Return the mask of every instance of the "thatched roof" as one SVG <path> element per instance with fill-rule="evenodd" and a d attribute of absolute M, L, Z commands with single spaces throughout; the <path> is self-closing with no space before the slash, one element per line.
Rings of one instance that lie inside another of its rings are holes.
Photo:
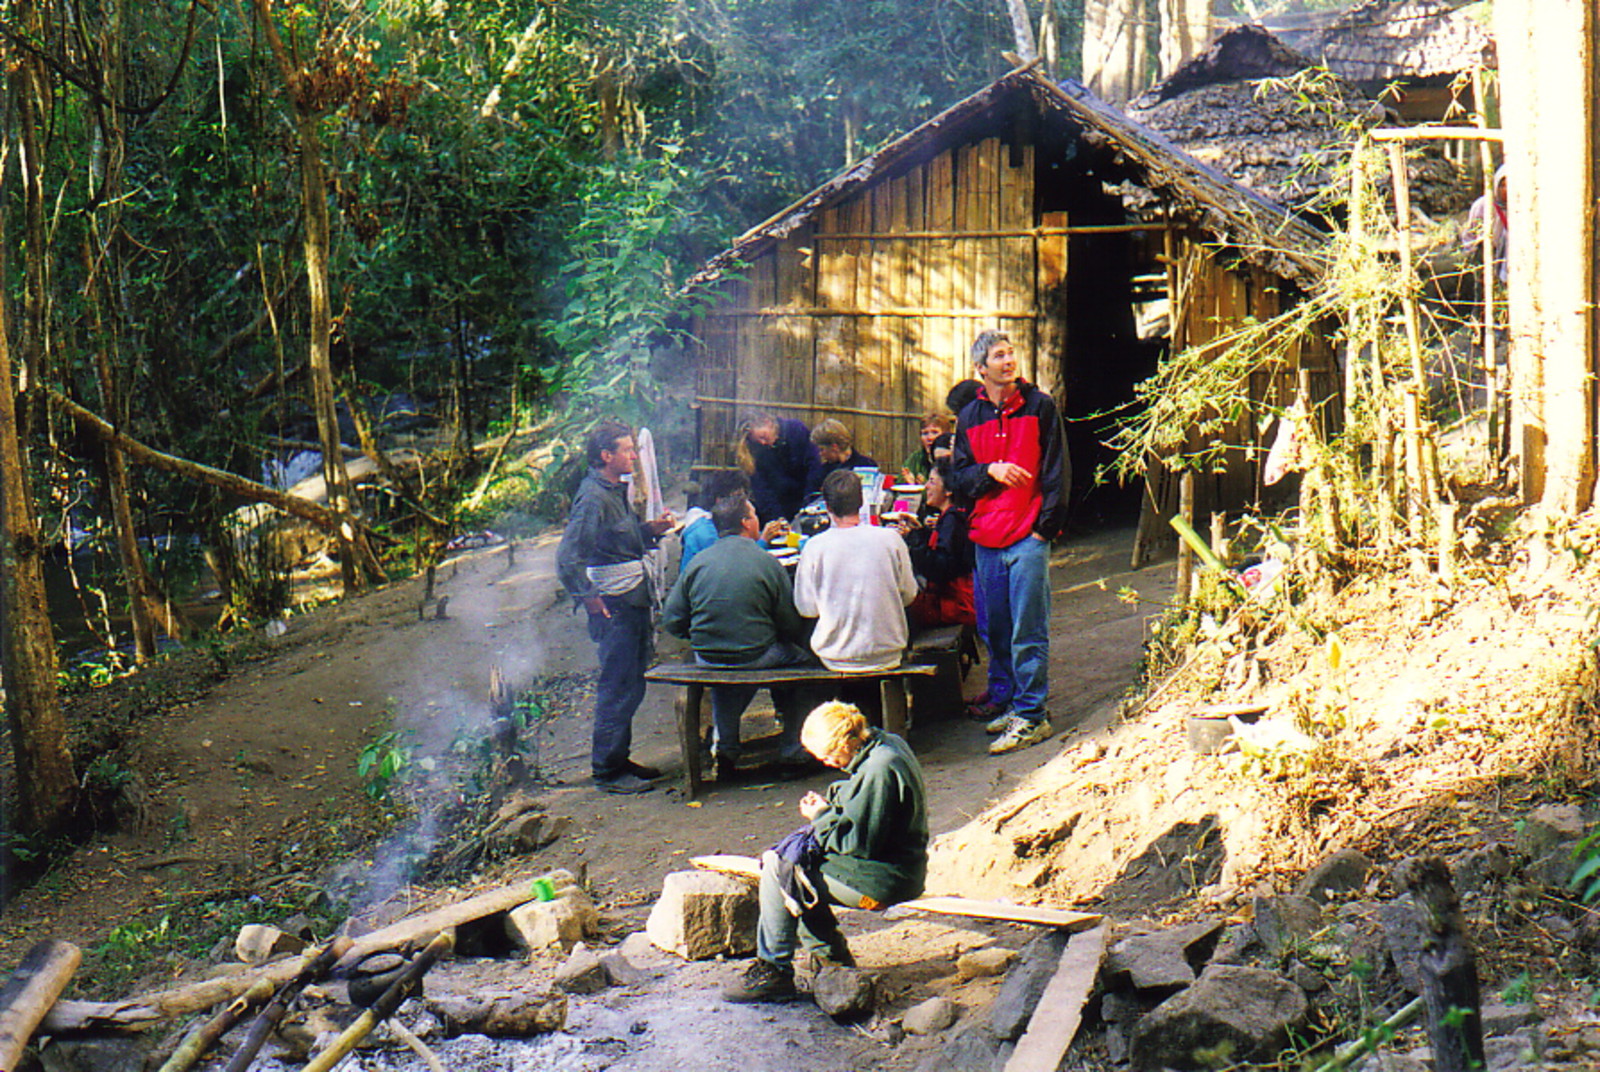
<path fill-rule="evenodd" d="M 1386 122 L 1387 110 L 1354 85 L 1335 76 L 1317 72 L 1285 82 L 1316 64 L 1283 44 L 1260 26 L 1241 26 L 1227 31 L 1205 52 L 1129 104 L 1128 115 L 1171 140 L 1189 154 L 1261 194 L 1295 210 L 1312 210 L 1329 190 L 1336 167 L 1348 158 L 1358 131 Z M 1408 155 L 1413 201 L 1428 215 L 1448 215 L 1465 209 L 1475 195 L 1469 176 L 1436 146 L 1423 145 Z"/>
<path fill-rule="evenodd" d="M 1447 76 L 1479 66 L 1494 66 L 1494 41 L 1485 28 L 1464 9 L 1472 0 L 1366 0 L 1324 24 L 1299 27 L 1274 27 L 1274 32 L 1286 45 L 1308 55 L 1345 79 L 1365 85 L 1386 83 L 1397 79 Z"/>
<path fill-rule="evenodd" d="M 1187 218 L 1250 261 L 1282 277 L 1296 279 L 1319 273 L 1327 236 L 1313 225 L 1177 148 L 1159 133 L 1142 126 L 1073 80 L 1056 84 L 1031 66 L 1014 71 L 917 127 L 745 233 L 687 281 L 690 289 L 716 281 L 741 261 L 747 260 L 812 220 L 821 210 L 975 135 L 1006 130 L 1021 110 L 1041 124 L 1057 124 L 1062 132 L 1092 150 L 1109 153 L 1141 185 L 1165 201 L 1179 218 Z"/>

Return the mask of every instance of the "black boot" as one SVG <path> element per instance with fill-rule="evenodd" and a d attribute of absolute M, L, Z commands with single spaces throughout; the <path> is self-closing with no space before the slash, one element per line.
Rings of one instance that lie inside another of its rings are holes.
<path fill-rule="evenodd" d="M 772 1003 L 789 1001 L 798 997 L 792 970 L 786 970 L 768 961 L 756 958 L 738 982 L 724 989 L 721 996 L 730 1003 Z"/>

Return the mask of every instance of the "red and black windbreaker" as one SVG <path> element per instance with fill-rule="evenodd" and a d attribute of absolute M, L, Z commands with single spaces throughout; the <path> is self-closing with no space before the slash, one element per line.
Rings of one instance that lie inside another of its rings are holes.
<path fill-rule="evenodd" d="M 999 408 L 983 393 L 960 411 L 952 461 L 952 484 L 957 492 L 972 501 L 970 537 L 976 545 L 991 548 L 1007 547 L 1034 533 L 1050 541 L 1065 527 L 1071 472 L 1060 417 L 1051 396 L 1031 384 L 1019 381 L 1018 388 Z M 1000 460 L 1018 465 L 1035 475 L 1021 487 L 1005 487 L 987 473 L 987 466 Z"/>

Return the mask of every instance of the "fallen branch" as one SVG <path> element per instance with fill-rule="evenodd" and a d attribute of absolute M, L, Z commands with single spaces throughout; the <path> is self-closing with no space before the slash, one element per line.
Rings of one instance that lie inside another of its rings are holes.
<path fill-rule="evenodd" d="M 77 946 L 63 941 L 48 939 L 36 944 L 25 954 L 17 970 L 0 990 L 0 1069 L 18 1069 L 28 1042 L 71 979 L 81 961 L 81 952 Z"/>
<path fill-rule="evenodd" d="M 223 978 L 206 980 L 113 1002 L 58 1001 L 45 1017 L 43 1028 L 52 1033 L 90 1030 L 141 1031 L 170 1019 L 190 1015 L 237 998 L 262 978 L 278 985 L 293 978 L 313 960 L 312 954 L 302 954 L 269 964 L 256 971 Z M 440 931 L 512 909 L 537 897 L 530 879 L 524 879 L 395 923 L 355 939 L 333 971 L 341 971 L 370 955 L 411 945 Z"/>
<path fill-rule="evenodd" d="M 1425 998 L 1418 997 L 1399 1010 L 1378 1026 L 1365 1032 L 1361 1038 L 1356 1040 L 1337 1052 L 1333 1057 L 1318 1068 L 1315 1072 L 1344 1072 L 1356 1061 L 1375 1050 L 1378 1046 L 1392 1038 L 1395 1032 L 1409 1024 L 1421 1014 L 1425 1006 Z"/>

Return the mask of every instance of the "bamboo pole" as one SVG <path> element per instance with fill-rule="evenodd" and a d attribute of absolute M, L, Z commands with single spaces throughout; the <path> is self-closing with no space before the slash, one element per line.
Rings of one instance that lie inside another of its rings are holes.
<path fill-rule="evenodd" d="M 1475 126 L 1471 127 L 1452 126 L 1446 127 L 1423 127 L 1404 128 L 1374 128 L 1367 133 L 1375 142 L 1394 143 L 1428 140 L 1454 140 L 1500 142 L 1504 141 L 1504 134 L 1499 130 Z"/>
<path fill-rule="evenodd" d="M 191 1031 L 167 1060 L 160 1067 L 159 1072 L 187 1072 L 234 1026 L 252 1009 L 269 1001 L 273 994 L 273 984 L 268 980 L 259 978 L 245 994 L 234 1000 L 208 1021 Z"/>
<path fill-rule="evenodd" d="M 875 410 L 827 404 L 771 401 L 707 396 L 696 396 L 692 401 L 698 405 L 723 405 L 756 409 L 780 409 L 810 412 L 844 413 L 854 415 L 892 419 L 921 420 L 923 413 Z"/>
<path fill-rule="evenodd" d="M 1414 570 L 1419 574 L 1426 571 L 1423 544 L 1425 539 L 1426 483 L 1421 430 L 1421 403 L 1416 387 L 1410 387 L 1403 393 L 1404 421 L 1408 550 Z"/>
<path fill-rule="evenodd" d="M 247 1072 L 256 1054 L 269 1036 L 277 1027 L 288 1008 L 306 985 L 327 975 L 338 961 L 350 951 L 351 939 L 340 936 L 311 956 L 298 973 L 279 987 L 266 1007 L 257 1015 L 240 1047 L 233 1055 L 226 1067 L 226 1072 Z M 257 985 L 268 980 L 261 979 L 252 988 Z"/>
<path fill-rule="evenodd" d="M 1349 212 L 1348 241 L 1352 254 L 1359 254 L 1365 242 L 1365 160 L 1363 148 L 1359 143 L 1351 152 L 1351 178 Z M 1345 401 L 1348 423 L 1352 423 L 1351 418 L 1359 393 L 1359 366 L 1362 334 L 1360 327 L 1360 303 L 1352 299 L 1346 311 L 1347 325 L 1345 365 Z"/>
<path fill-rule="evenodd" d="M 1343 1072 L 1361 1058 L 1372 1052 L 1401 1028 L 1411 1024 L 1424 1010 L 1426 1003 L 1424 998 L 1418 997 L 1400 1009 L 1376 1028 L 1364 1032 L 1362 1037 L 1336 1052 L 1334 1056 L 1318 1068 L 1315 1072 Z"/>
<path fill-rule="evenodd" d="M 1479 144 L 1485 210 L 1483 220 L 1480 246 L 1483 305 L 1483 364 L 1486 381 L 1487 437 L 1487 454 L 1491 467 L 1497 470 L 1503 457 L 1500 447 L 1500 413 L 1495 324 L 1496 270 L 1494 251 L 1494 225 L 1498 222 L 1495 207 L 1494 159 L 1491 143 L 1486 139 Z M 1473 88 L 1476 107 L 1475 118 L 1480 127 L 1487 129 L 1488 124 L 1486 79 L 1481 66 L 1473 69 Z"/>
<path fill-rule="evenodd" d="M 64 941 L 47 938 L 30 948 L 11 977 L 0 991 L 0 1069 L 17 1069 L 30 1039 L 73 976 L 82 960 L 79 947 Z"/>
<path fill-rule="evenodd" d="M 1409 179 L 1404 157 L 1404 147 L 1398 142 L 1392 142 L 1387 146 L 1394 192 L 1397 219 L 1399 255 L 1402 274 L 1402 302 L 1413 380 L 1419 391 L 1426 384 L 1423 366 L 1419 316 L 1414 292 L 1413 257 L 1411 226 L 1412 218 Z"/>
<path fill-rule="evenodd" d="M 328 1072 L 346 1056 L 381 1022 L 391 1016 L 421 978 L 438 959 L 453 950 L 454 940 L 451 931 L 444 931 L 435 937 L 412 961 L 405 971 L 373 1005 L 369 1008 L 325 1050 L 305 1066 L 304 1072 Z"/>
<path fill-rule="evenodd" d="M 1174 603 L 1180 605 L 1188 602 L 1192 591 L 1194 559 L 1195 553 L 1187 540 L 1180 540 L 1174 589 Z M 1185 469 L 1180 475 L 1179 519 L 1192 530 L 1194 511 L 1194 475 L 1192 470 Z"/>
<path fill-rule="evenodd" d="M 1171 226 L 1170 221 L 1116 224 L 1078 225 L 1014 229 L 944 230 L 911 230 L 899 232 L 834 231 L 813 235 L 815 241 L 865 240 L 872 241 L 927 240 L 989 238 L 1021 238 L 1092 234 L 1119 234 L 1161 231 Z"/>

